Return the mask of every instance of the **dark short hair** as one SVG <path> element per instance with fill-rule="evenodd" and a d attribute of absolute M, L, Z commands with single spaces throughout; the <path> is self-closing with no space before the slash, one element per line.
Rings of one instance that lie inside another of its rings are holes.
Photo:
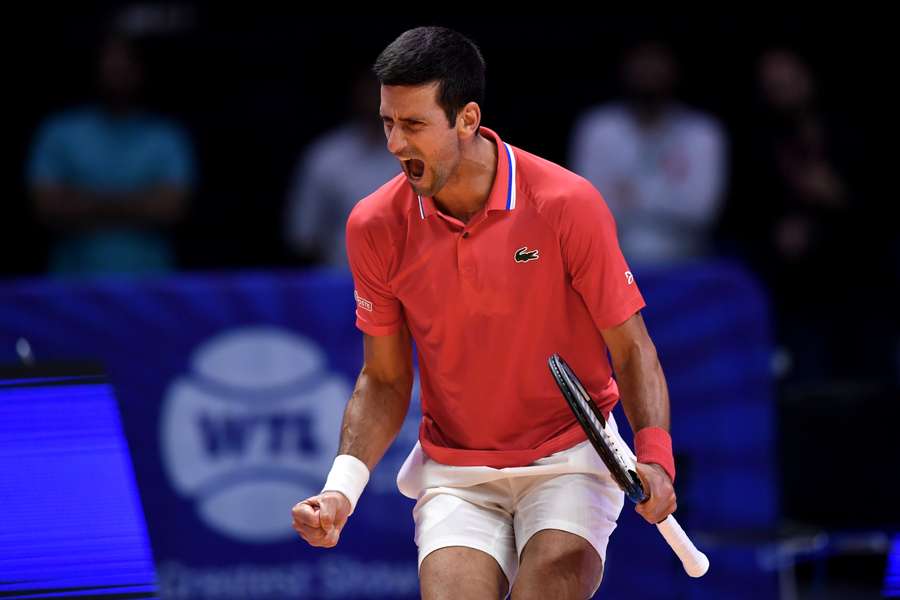
<path fill-rule="evenodd" d="M 420 85 L 433 82 L 439 82 L 437 103 L 444 110 L 451 128 L 455 122 L 458 112 L 469 102 L 483 103 L 485 87 L 485 63 L 480 51 L 474 42 L 456 31 L 442 27 L 419 27 L 404 32 L 381 52 L 372 68 L 382 85 Z"/>

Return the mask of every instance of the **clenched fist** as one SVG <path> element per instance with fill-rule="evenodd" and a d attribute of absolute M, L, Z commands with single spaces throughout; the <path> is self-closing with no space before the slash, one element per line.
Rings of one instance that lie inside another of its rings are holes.
<path fill-rule="evenodd" d="M 351 503 L 342 493 L 334 491 L 327 491 L 302 501 L 292 507 L 293 527 L 306 542 L 313 546 L 329 548 L 337 544 L 341 531 L 351 513 Z"/>

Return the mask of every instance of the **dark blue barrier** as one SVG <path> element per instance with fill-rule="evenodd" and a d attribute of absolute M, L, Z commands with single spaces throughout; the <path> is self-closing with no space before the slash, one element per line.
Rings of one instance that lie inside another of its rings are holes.
<path fill-rule="evenodd" d="M 326 552 L 307 547 L 290 528 L 291 504 L 317 491 L 335 453 L 342 410 L 361 364 L 361 335 L 353 325 L 355 306 L 349 276 L 338 273 L 316 271 L 183 276 L 156 280 L 107 280 L 85 283 L 26 281 L 0 285 L 0 363 L 15 361 L 15 340 L 27 337 L 37 360 L 85 358 L 103 361 L 123 403 L 124 422 L 150 532 L 162 593 L 166 598 L 417 598 L 416 556 L 411 515 L 412 502 L 400 496 L 393 483 L 396 471 L 416 437 L 417 399 L 398 440 L 378 467 L 337 548 Z M 644 314 L 666 370 L 673 404 L 673 436 L 679 461 L 679 518 L 690 532 L 738 533 L 772 529 L 777 517 L 773 452 L 773 405 L 769 366 L 769 325 L 762 294 L 740 269 L 727 265 L 706 265 L 666 271 L 636 271 L 649 306 Z M 607 571 L 601 593 L 605 597 L 656 598 L 766 598 L 775 596 L 774 576 L 761 572 L 753 548 L 709 547 L 712 569 L 702 581 L 688 579 L 656 532 L 627 506 L 610 546 Z"/>

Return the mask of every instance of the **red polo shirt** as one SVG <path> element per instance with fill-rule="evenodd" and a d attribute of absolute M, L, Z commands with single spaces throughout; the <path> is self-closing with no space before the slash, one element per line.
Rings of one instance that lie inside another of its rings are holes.
<path fill-rule="evenodd" d="M 547 358 L 556 351 L 564 357 L 606 414 L 619 398 L 600 330 L 621 324 L 645 305 L 618 245 L 613 218 L 600 194 L 589 182 L 557 165 L 502 142 L 494 132 L 482 127 L 482 135 L 498 146 L 497 172 L 486 206 L 466 224 L 437 210 L 431 198 L 417 197 L 402 173 L 356 205 L 347 223 L 347 249 L 355 284 L 357 327 L 372 336 L 393 334 L 405 320 L 417 347 L 421 382 L 422 420 L 419 439 L 426 454 L 440 463 L 463 466 L 520 467 L 586 439 L 561 395 L 547 366 Z"/>

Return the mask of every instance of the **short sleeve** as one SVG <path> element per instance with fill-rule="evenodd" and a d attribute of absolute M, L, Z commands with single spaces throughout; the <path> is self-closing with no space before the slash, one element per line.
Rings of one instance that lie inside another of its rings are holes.
<path fill-rule="evenodd" d="M 354 282 L 354 294 L 356 302 L 356 326 L 365 333 L 374 336 L 383 336 L 392 334 L 399 330 L 403 317 L 401 304 L 389 288 L 387 274 L 388 256 L 392 249 L 389 239 L 385 231 L 379 231 L 373 220 L 361 213 L 359 204 L 348 219 L 346 233 L 348 259 Z"/>
<path fill-rule="evenodd" d="M 598 329 L 607 329 L 621 324 L 646 305 L 619 246 L 614 219 L 600 193 L 587 181 L 583 181 L 566 200 L 560 214 L 559 231 L 562 254 L 574 288 L 582 297 Z"/>

